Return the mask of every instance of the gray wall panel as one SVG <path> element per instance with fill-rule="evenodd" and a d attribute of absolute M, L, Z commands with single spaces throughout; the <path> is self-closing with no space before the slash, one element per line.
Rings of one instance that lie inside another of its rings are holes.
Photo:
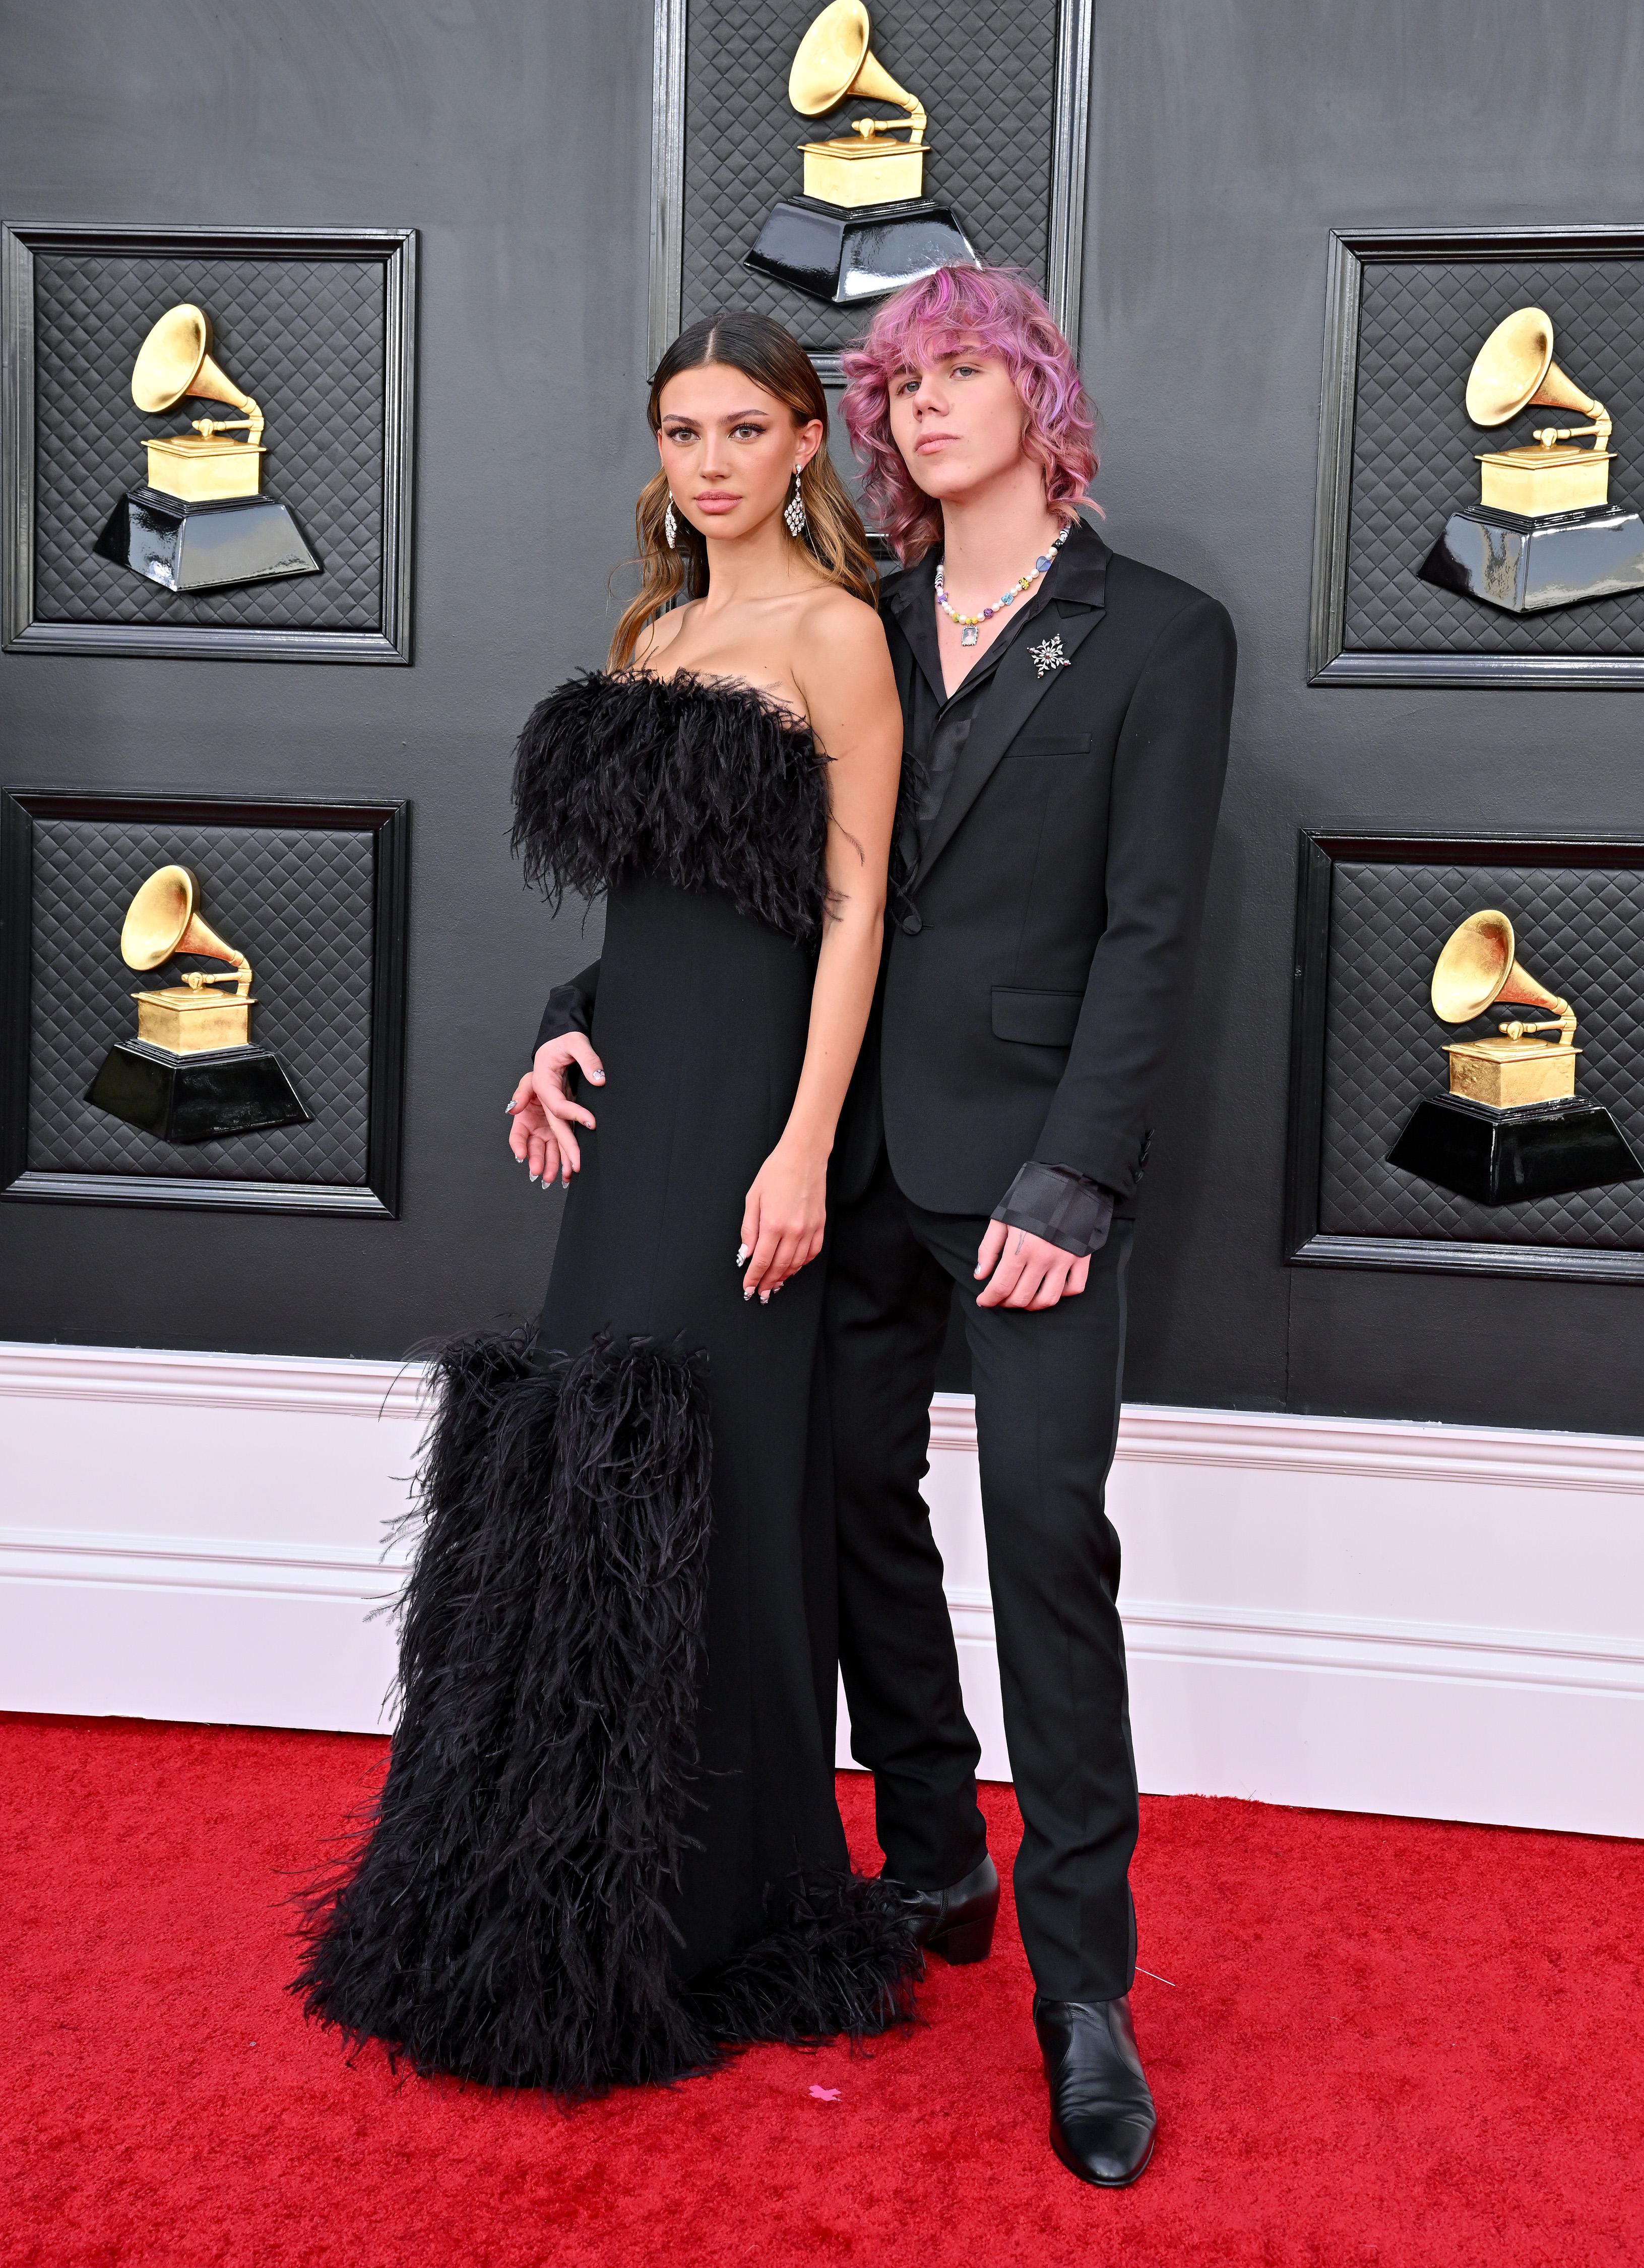
<path fill-rule="evenodd" d="M 399 1224 L 209 1219 L 41 1206 L 0 1208 L 6 1260 L 0 1333 L 103 1341 L 391 1354 L 433 1331 L 527 1311 L 540 1296 L 559 1199 L 528 1193 L 501 1145 L 502 1110 L 544 985 L 584 955 L 572 918 L 553 928 L 521 894 L 503 840 L 510 736 L 538 691 L 604 650 L 604 576 L 629 546 L 632 496 L 650 460 L 642 420 L 650 68 L 649 6 L 372 0 L 349 11 L 294 0 L 225 16 L 200 1 L 155 15 L 89 0 L 43 11 L 10 0 L 0 201 L 11 218 L 415 225 L 423 231 L 415 667 L 409 671 L 4 658 L 5 778 L 409 796 L 415 801 L 406 1215 Z M 1280 1241 L 1296 828 L 1302 824 L 1558 834 L 1644 826 L 1640 713 L 1630 695 L 1307 689 L 1306 648 L 1326 254 L 1331 227 L 1644 220 L 1644 18 L 1624 8 L 1507 0 L 1489 15 L 1395 0 L 1323 11 L 1301 0 L 1099 0 L 1081 350 L 1106 420 L 1101 496 L 1112 541 L 1226 598 L 1243 650 L 1232 772 L 1195 1011 L 1149 1174 L 1135 1267 L 1130 1393 L 1156 1400 L 1637 1430 L 1635 1299 L 1617 1288 L 1286 1270 Z"/>
<path fill-rule="evenodd" d="M 156 13 L 77 0 L 45 11 L 13 0 L 0 11 L 0 214 L 71 222 L 416 226 L 422 233 L 414 667 L 403 670 L 21 656 L 0 657 L 0 775 L 5 781 L 411 799 L 412 887 L 404 1213 L 399 1223 L 221 1219 L 40 1204 L 0 1206 L 0 1335 L 93 1342 L 386 1355 L 467 1322 L 527 1314 L 541 1300 L 560 1202 L 531 1190 L 503 1146 L 503 1107 L 527 1053 L 544 991 L 598 945 L 525 895 L 505 843 L 511 740 L 533 700 L 569 669 L 602 656 L 611 621 L 605 577 L 631 546 L 631 507 L 650 447 L 642 423 L 651 18 L 647 0 L 524 7 L 498 0 L 366 0 L 349 10 L 299 0 L 228 11 L 188 0 Z"/>
<path fill-rule="evenodd" d="M 1306 634 L 1328 232 L 1333 227 L 1636 222 L 1644 211 L 1644 18 L 1618 5 L 1564 11 L 1543 0 L 1512 0 L 1487 15 L 1387 0 L 1325 11 L 1295 0 L 1104 0 L 1096 15 L 1082 363 L 1105 415 L 1102 498 L 1111 541 L 1223 596 L 1235 617 L 1242 652 L 1233 759 L 1191 1034 L 1179 1054 L 1138 1236 L 1128 1391 L 1139 1399 L 1644 1430 L 1635 1381 L 1640 1308 L 1618 1289 L 1285 1269 L 1279 1232 L 1296 829 L 1339 821 L 1396 829 L 1631 830 L 1644 818 L 1643 721 L 1631 695 L 1307 688 Z M 1532 1408 L 1514 1373 L 1509 1349 L 1528 1356 L 1547 1396 Z M 1644 463 L 1644 433 L 1618 445 Z"/>

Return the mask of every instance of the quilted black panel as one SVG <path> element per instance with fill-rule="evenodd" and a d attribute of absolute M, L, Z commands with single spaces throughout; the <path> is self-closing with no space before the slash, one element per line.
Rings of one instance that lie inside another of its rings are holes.
<path fill-rule="evenodd" d="M 149 623 L 368 631 L 383 628 L 381 550 L 386 285 L 380 260 L 150 257 L 42 252 L 36 256 L 36 619 L 86 625 Z M 189 416 L 236 414 L 219 403 L 186 401 L 163 416 L 145 416 L 130 401 L 130 372 L 144 336 L 161 313 L 182 300 L 201 306 L 213 322 L 217 361 L 265 412 L 263 491 L 288 505 L 322 570 L 321 574 L 189 596 L 166 593 L 91 549 L 120 495 L 146 481 L 145 438 L 186 431 Z"/>
<path fill-rule="evenodd" d="M 1577 1096 L 1608 1107 L 1636 1152 L 1644 1158 L 1644 871 L 1339 863 L 1333 871 L 1320 1225 L 1325 1233 L 1644 1250 L 1644 1182 L 1500 1208 L 1484 1208 L 1387 1166 L 1385 1157 L 1419 1099 L 1448 1086 L 1445 1042 L 1490 1035 L 1511 1011 L 1495 1012 L 1463 1028 L 1441 1025 L 1428 996 L 1432 968 L 1450 931 L 1469 914 L 1493 906 L 1513 920 L 1520 960 L 1543 983 L 1570 1000 L 1579 1017 Z"/>
<path fill-rule="evenodd" d="M 894 105 L 853 99 L 823 119 L 804 120 L 789 107 L 786 86 L 795 48 L 818 11 L 819 0 L 692 0 L 688 11 L 682 320 L 686 325 L 723 306 L 755 307 L 786 324 L 812 351 L 833 351 L 862 331 L 872 309 L 833 310 L 741 265 L 775 202 L 802 190 L 801 142 L 845 133 L 853 116 L 905 117 Z M 1057 0 L 1016 0 L 1005 11 L 979 0 L 946 0 L 940 9 L 912 0 L 870 0 L 871 50 L 894 79 L 920 99 L 930 118 L 924 195 L 953 204 L 984 260 L 1020 268 L 1043 287 L 1046 275 L 1056 50 Z"/>
<path fill-rule="evenodd" d="M 1644 591 L 1522 618 L 1422 583 L 1417 574 L 1449 512 L 1479 499 L 1475 451 L 1526 445 L 1537 423 L 1574 422 L 1572 415 L 1532 409 L 1500 429 L 1475 428 L 1464 411 L 1465 379 L 1479 347 L 1502 317 L 1525 305 L 1541 306 L 1554 323 L 1556 359 L 1579 386 L 1604 402 L 1614 420 L 1617 458 L 1611 469 L 1610 498 L 1633 510 L 1644 506 L 1644 361 L 1637 349 L 1644 326 L 1644 261 L 1596 259 L 1411 263 L 1368 261 L 1363 268 L 1344 630 L 1345 651 L 1589 656 L 1644 654 Z"/>
<path fill-rule="evenodd" d="M 28 1167 L 41 1170 L 364 1186 L 367 1178 L 373 904 L 373 840 L 366 832 L 41 819 L 34 826 L 31 1079 Z M 167 862 L 189 865 L 200 880 L 203 918 L 249 960 L 254 969 L 252 1038 L 280 1056 L 313 1123 L 202 1145 L 170 1145 L 87 1105 L 82 1099 L 109 1046 L 136 1035 L 134 990 L 175 983 L 181 968 L 225 967 L 191 955 L 142 976 L 125 966 L 117 946 L 129 901 L 147 875 Z"/>

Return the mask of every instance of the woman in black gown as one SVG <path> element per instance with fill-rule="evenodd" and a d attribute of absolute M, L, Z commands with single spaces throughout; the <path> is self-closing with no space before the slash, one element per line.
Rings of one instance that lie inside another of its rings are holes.
<path fill-rule="evenodd" d="M 572 1182 L 544 1309 L 535 1335 L 470 1336 L 446 1349 L 422 1490 L 427 1525 L 402 1608 L 402 1714 L 375 1820 L 347 1879 L 315 1904 L 301 1990 L 310 2012 L 431 2070 L 574 2094 L 710 2068 L 731 2043 L 875 2032 L 905 2013 L 920 1957 L 892 1886 L 851 1877 L 835 1798 L 832 1514 L 817 1356 L 827 1154 L 872 1000 L 901 747 L 900 716 L 860 524 L 826 455 L 826 402 L 809 361 L 779 326 L 741 313 L 694 327 L 662 358 L 648 410 L 663 463 L 637 511 L 645 585 L 618 628 L 608 670 L 565 683 L 533 712 L 517 752 L 514 838 L 533 881 L 607 899 L 604 954 L 586 979 L 592 1033 L 572 1043 L 596 1120 L 547 1048 L 514 1095 L 512 1145 L 535 1181 Z"/>

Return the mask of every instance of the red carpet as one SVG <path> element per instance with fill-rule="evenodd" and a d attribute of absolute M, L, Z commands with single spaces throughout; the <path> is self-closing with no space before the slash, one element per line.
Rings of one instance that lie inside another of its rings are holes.
<path fill-rule="evenodd" d="M 5 1977 L 0 1998 L 0 2260 L 41 2268 L 152 2263 L 159 2268 L 519 2268 L 813 2263 L 1317 2263 L 1327 2268 L 1636 2262 L 1644 2257 L 1644 2077 L 1639 2044 L 1640 1850 L 1636 1845 L 1186 1799 L 1146 1800 L 1136 1878 L 1143 1962 L 1176 1984 L 1138 1979 L 1135 2021 L 1162 2114 L 1154 2167 L 1132 2192 L 1087 2191 L 1050 2156 L 1021 1947 L 1007 1913 L 991 1962 L 958 1972 L 933 1963 L 919 2028 L 864 2055 L 768 2049 L 670 2094 L 628 2095 L 565 2115 L 541 2102 L 392 2079 L 375 2050 L 347 2066 L 334 2038 L 306 2029 L 282 1986 L 293 1964 L 283 1900 L 380 1768 L 384 1744 L 356 1738 L 112 1721 L 0 1718 L 0 1917 Z M 841 1791 L 859 1862 L 874 1858 L 865 1783 L 846 1775 Z M 1017 1834 L 1010 1790 L 984 1793 L 1001 1863 Z"/>

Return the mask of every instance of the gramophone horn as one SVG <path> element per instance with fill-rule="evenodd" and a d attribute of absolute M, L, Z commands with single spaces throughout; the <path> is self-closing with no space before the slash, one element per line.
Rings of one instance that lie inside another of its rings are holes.
<path fill-rule="evenodd" d="M 1498 909 L 1485 909 L 1467 918 L 1455 930 L 1441 952 L 1432 976 L 1431 997 L 1434 1012 L 1444 1023 L 1468 1023 L 1500 1001 L 1549 1008 L 1573 1033 L 1575 1019 L 1568 1003 L 1537 981 L 1515 959 L 1515 941 L 1510 919 Z"/>
<path fill-rule="evenodd" d="M 229 961 L 238 972 L 237 992 L 242 998 L 248 993 L 253 974 L 248 961 L 217 934 L 197 914 L 198 885 L 191 871 L 176 864 L 158 869 L 138 889 L 129 905 L 121 936 L 121 954 L 129 967 L 142 971 L 156 968 L 179 952 Z"/>
<path fill-rule="evenodd" d="M 1601 447 L 1611 423 L 1602 404 L 1578 387 L 1552 359 L 1553 326 L 1544 310 L 1532 306 L 1515 311 L 1496 327 L 1479 351 L 1471 371 L 1465 396 L 1468 414 L 1475 423 L 1490 428 L 1506 423 L 1532 403 L 1578 410 L 1603 428 L 1596 445 Z"/>
<path fill-rule="evenodd" d="M 232 381 L 211 357 L 212 333 L 209 319 L 200 308 L 186 302 L 172 308 L 152 326 L 139 350 L 133 371 L 131 391 L 136 406 L 150 415 L 164 412 L 188 395 L 224 401 L 249 413 L 250 438 L 254 444 L 265 422 L 257 403 Z"/>
<path fill-rule="evenodd" d="M 807 31 L 793 58 L 789 84 L 790 105 L 803 116 L 819 116 L 833 109 L 852 95 L 894 103 L 909 113 L 915 143 L 922 136 L 927 118 L 922 104 L 893 79 L 869 51 L 869 17 L 862 0 L 830 0 Z"/>

